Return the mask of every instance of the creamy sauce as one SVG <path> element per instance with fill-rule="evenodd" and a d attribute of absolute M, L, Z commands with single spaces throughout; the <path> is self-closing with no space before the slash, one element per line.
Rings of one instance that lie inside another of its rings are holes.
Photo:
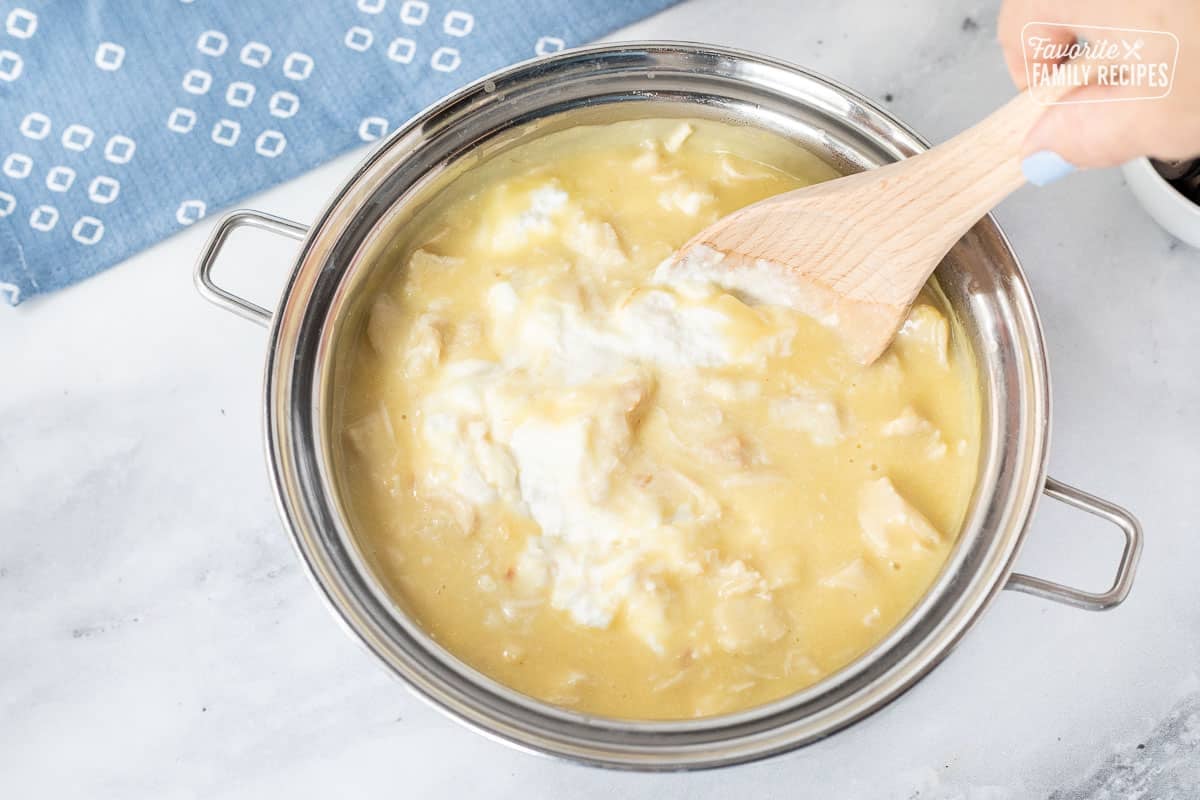
<path fill-rule="evenodd" d="M 659 265 L 704 225 L 754 200 L 834 176 L 827 166 L 802 150 L 767 134 L 704 121 L 644 120 L 564 131 L 516 149 L 469 174 L 410 236 L 355 345 L 340 419 L 339 481 L 361 545 L 395 599 L 453 654 L 509 686 L 550 702 L 590 712 L 634 718 L 682 718 L 740 710 L 796 691 L 839 669 L 881 639 L 923 595 L 953 546 L 975 480 L 981 418 L 972 370 L 934 289 L 927 289 L 891 349 L 871 367 L 858 366 L 821 322 L 771 303 L 770 275 L 728 286 L 720 269 L 664 270 Z"/>

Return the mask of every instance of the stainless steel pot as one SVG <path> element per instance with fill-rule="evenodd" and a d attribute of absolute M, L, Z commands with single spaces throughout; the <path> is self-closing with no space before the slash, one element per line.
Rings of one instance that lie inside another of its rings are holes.
<path fill-rule="evenodd" d="M 672 43 L 630 43 L 585 48 L 518 65 L 479 81 L 421 113 L 375 149 L 310 228 L 256 211 L 233 211 L 220 221 L 196 268 L 199 292 L 219 305 L 271 329 L 265 384 L 265 442 L 281 515 L 316 585 L 351 632 L 422 697 L 480 732 L 523 748 L 598 765 L 654 770 L 708 767 L 756 759 L 807 744 L 865 717 L 905 691 L 944 658 L 1002 589 L 1009 588 L 1086 609 L 1108 609 L 1126 599 L 1142 544 L 1139 524 L 1127 511 L 1045 476 L 1050 420 L 1048 371 L 1039 322 L 1024 276 L 1004 236 L 990 218 L 983 220 L 957 245 L 936 273 L 978 362 L 985 420 L 979 482 L 955 550 L 928 595 L 885 640 L 843 670 L 806 690 L 763 707 L 715 718 L 673 722 L 640 722 L 583 715 L 535 701 L 477 673 L 435 643 L 391 601 L 370 572 L 350 533 L 330 466 L 331 414 L 338 378 L 339 353 L 360 321 L 359 310 L 382 271 L 373 269 L 418 209 L 463 171 L 519 143 L 571 125 L 646 116 L 702 116 L 765 128 L 799 141 L 843 171 L 862 169 L 917 153 L 927 146 L 915 133 L 860 94 L 808 71 L 756 55 L 708 46 Z M 1125 538 L 1113 586 L 1099 595 L 1011 571 L 1041 493 L 1113 522 Z M 282 299 L 274 314 L 214 284 L 210 269 L 228 235 L 241 226 L 264 228 L 304 242 Z"/>

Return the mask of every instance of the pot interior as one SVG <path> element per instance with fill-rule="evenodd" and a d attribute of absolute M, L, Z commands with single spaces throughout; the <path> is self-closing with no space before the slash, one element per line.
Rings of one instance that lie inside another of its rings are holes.
<path fill-rule="evenodd" d="M 963 528 L 937 582 L 897 628 L 868 653 L 822 682 L 787 698 L 736 714 L 677 722 L 640 722 L 581 715 L 519 695 L 468 667 L 431 640 L 385 592 L 353 537 L 331 464 L 337 440 L 332 431 L 347 354 L 388 264 L 407 246 L 405 232 L 445 199 L 456 177 L 519 144 L 567 127 L 649 117 L 698 117 L 760 128 L 799 143 L 841 172 L 856 171 L 919 152 L 924 145 L 916 135 L 859 95 L 808 72 L 745 54 L 688 45 L 651 44 L 596 47 L 522 65 L 483 80 L 428 111 L 380 146 L 324 214 L 305 247 L 275 325 L 267 391 L 268 445 L 285 515 L 317 583 L 353 633 L 420 694 L 470 725 L 520 746 L 598 764 L 654 769 L 711 766 L 756 758 L 812 741 L 877 709 L 925 674 L 972 624 L 1008 574 L 1043 477 L 1047 413 L 1045 366 L 1037 320 L 1020 268 L 994 222 L 985 218 L 950 252 L 936 277 L 977 366 L 983 421 L 980 476 Z"/>

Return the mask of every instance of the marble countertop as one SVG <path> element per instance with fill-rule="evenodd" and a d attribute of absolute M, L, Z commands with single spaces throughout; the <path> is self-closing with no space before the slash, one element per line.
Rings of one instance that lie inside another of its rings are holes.
<path fill-rule="evenodd" d="M 0 781 L 9 797 L 226 798 L 356 796 L 705 798 L 710 797 L 999 798 L 1196 797 L 1200 792 L 1200 374 L 1195 347 L 1200 338 L 1200 254 L 1170 239 L 1138 208 L 1116 169 L 1078 175 L 1046 189 L 1021 189 L 997 214 L 1027 270 L 1044 322 L 1054 381 L 1053 475 L 1132 508 L 1144 522 L 1147 544 L 1135 590 L 1121 609 L 1097 615 L 1006 592 L 948 660 L 908 694 L 872 718 L 815 746 L 753 765 L 691 775 L 640 775 L 591 770 L 519 753 L 469 732 L 418 701 L 342 632 L 307 581 L 276 516 L 259 440 L 264 331 L 204 303 L 192 290 L 191 269 L 212 218 L 80 286 L 0 314 L 0 608 Z M 881 100 L 928 137 L 939 140 L 981 117 L 1012 93 L 995 41 L 993 1 L 873 3 L 817 2 L 693 0 L 612 37 L 704 40 L 761 51 L 814 68 Z M 1018 568 L 1099 589 L 1110 578 L 1120 539 L 1101 523 L 1047 501 L 1040 508 Z M 225 278 L 271 303 L 293 251 L 289 243 L 247 232 L 225 260 Z M 309 221 L 362 154 L 358 152 L 244 203 L 299 220 Z"/>

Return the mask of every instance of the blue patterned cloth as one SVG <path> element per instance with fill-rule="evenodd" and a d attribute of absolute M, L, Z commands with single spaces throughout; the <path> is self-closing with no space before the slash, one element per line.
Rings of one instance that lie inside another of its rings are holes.
<path fill-rule="evenodd" d="M 434 100 L 471 80 L 508 63 L 578 45 L 672 4 L 673 0 L 185 0 L 0 0 L 0 296 L 11 304 L 80 281 L 246 195 L 295 176 L 362 142 L 378 139 Z"/>

